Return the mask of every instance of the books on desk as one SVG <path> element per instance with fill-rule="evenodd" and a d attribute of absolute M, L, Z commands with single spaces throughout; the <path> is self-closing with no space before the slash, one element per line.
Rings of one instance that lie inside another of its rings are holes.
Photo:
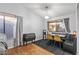
<path fill-rule="evenodd" d="M 49 32 L 49 34 L 53 35 L 53 36 L 57 34 L 59 34 L 60 37 L 65 37 L 66 33 L 65 32 L 61 33 L 63 32 Z"/>

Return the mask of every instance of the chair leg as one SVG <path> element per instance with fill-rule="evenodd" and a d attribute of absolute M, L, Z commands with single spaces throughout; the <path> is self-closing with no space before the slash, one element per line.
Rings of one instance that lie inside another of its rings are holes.
<path fill-rule="evenodd" d="M 32 44 L 34 42 L 32 39 Z"/>
<path fill-rule="evenodd" d="M 27 46 L 27 41 L 26 44 Z"/>
<path fill-rule="evenodd" d="M 23 46 L 25 42 L 23 40 Z"/>
<path fill-rule="evenodd" d="M 55 40 L 54 42 L 54 48 L 55 46 Z"/>
<path fill-rule="evenodd" d="M 59 42 L 60 48 L 61 50 L 61 42 Z"/>

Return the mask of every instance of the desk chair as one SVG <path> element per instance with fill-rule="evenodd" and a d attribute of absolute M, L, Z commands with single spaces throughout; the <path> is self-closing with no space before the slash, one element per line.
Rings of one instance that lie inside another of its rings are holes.
<path fill-rule="evenodd" d="M 48 45 L 53 43 L 54 40 L 52 35 L 51 34 L 47 34 L 47 39 L 49 40 Z"/>
<path fill-rule="evenodd" d="M 8 47 L 6 43 L 7 42 L 0 42 L 0 55 L 3 54 L 1 55 L 6 54 L 6 49 L 8 49 Z"/>
<path fill-rule="evenodd" d="M 47 39 L 52 40 L 53 40 L 53 38 L 51 34 L 47 34 Z"/>
<path fill-rule="evenodd" d="M 61 49 L 61 43 L 62 41 L 60 36 L 58 35 L 60 34 L 56 34 L 54 37 L 54 47 L 57 41 L 58 42 Z"/>

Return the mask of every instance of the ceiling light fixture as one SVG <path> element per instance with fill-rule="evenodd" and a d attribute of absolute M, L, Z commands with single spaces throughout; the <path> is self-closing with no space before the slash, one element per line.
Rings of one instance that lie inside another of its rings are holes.
<path fill-rule="evenodd" d="M 49 13 L 51 6 L 49 3 L 43 3 L 41 6 L 41 8 L 44 13 L 44 14 L 43 18 L 46 19 L 50 19 Z"/>
<path fill-rule="evenodd" d="M 48 16 L 44 16 L 44 19 L 50 19 L 50 17 Z"/>

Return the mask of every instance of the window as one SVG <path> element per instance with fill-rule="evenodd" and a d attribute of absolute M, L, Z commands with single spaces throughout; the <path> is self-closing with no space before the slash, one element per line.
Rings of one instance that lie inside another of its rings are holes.
<path fill-rule="evenodd" d="M 13 17 L 7 16 L 5 16 L 5 34 L 6 34 L 8 39 L 11 39 L 16 36 L 13 36 L 17 33 L 15 31 L 16 29 L 16 23 L 17 19 Z"/>
<path fill-rule="evenodd" d="M 4 31 L 4 27 L 2 26 L 4 26 L 3 22 L 4 24 L 4 16 L 0 15 L 0 33 L 3 33 Z"/>
<path fill-rule="evenodd" d="M 53 32 L 65 32 L 65 27 L 63 21 L 64 20 L 55 20 L 53 21 L 49 21 L 48 24 L 48 31 Z"/>
<path fill-rule="evenodd" d="M 0 32 L 1 34 L 5 34 L 7 38 L 7 39 L 11 39 L 15 37 L 16 33 L 16 26 L 17 18 L 9 15 L 8 14 L 6 15 L 2 14 L 1 16 L 0 14 Z"/>

